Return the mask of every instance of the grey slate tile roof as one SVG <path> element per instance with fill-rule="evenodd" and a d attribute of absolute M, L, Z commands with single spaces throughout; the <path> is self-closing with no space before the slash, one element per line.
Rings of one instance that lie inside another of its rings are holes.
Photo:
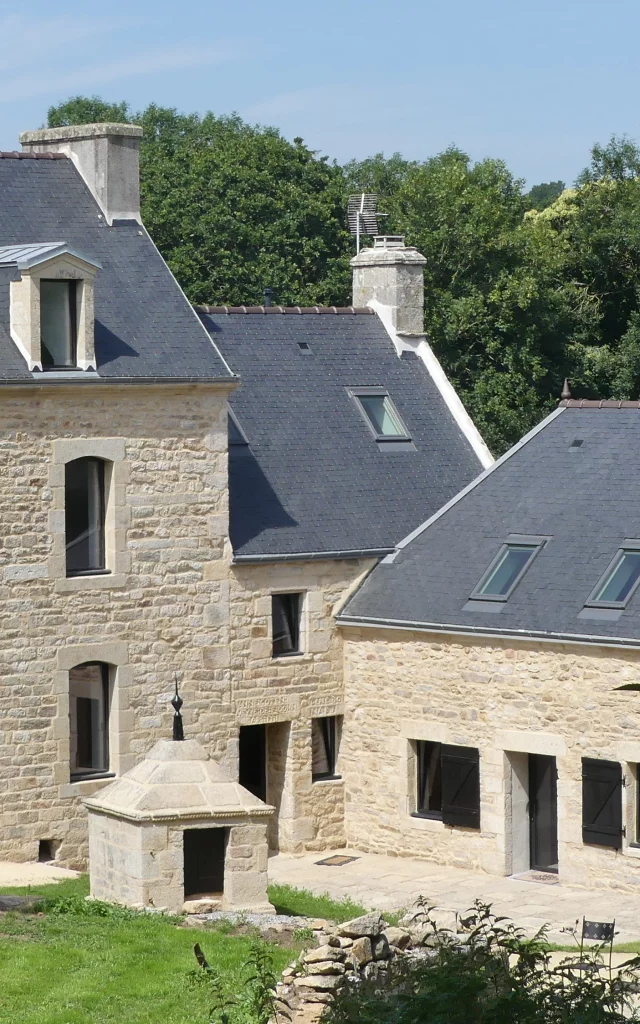
<path fill-rule="evenodd" d="M 200 315 L 232 369 L 241 376 L 241 386 L 230 395 L 230 404 L 249 443 L 249 450 L 230 446 L 231 537 L 236 558 L 248 558 L 388 550 L 481 471 L 479 461 L 451 415 L 423 363 L 412 354 L 398 359 L 390 339 L 376 314 L 343 310 L 339 314 L 290 311 L 265 315 L 256 309 L 253 316 L 239 312 Z M 346 388 L 375 385 L 387 389 L 415 443 L 416 451 L 383 452 L 371 433 Z M 306 354 L 298 347 L 301 342 L 310 346 Z"/>
<path fill-rule="evenodd" d="M 579 613 L 624 540 L 640 539 L 640 503 L 637 496 L 640 477 L 640 409 L 637 402 L 615 408 L 569 402 L 525 443 L 500 460 L 443 513 L 388 560 L 378 565 L 340 614 L 341 621 L 383 621 L 414 624 L 469 633 L 606 638 L 640 640 L 640 589 L 618 617 L 585 618 Z M 550 538 L 531 563 L 508 600 L 498 606 L 476 601 L 469 611 L 468 599 L 510 533 Z M 580 447 L 571 447 L 575 439 L 583 439 Z"/>
<path fill-rule="evenodd" d="M 61 241 L 101 265 L 95 283 L 96 334 L 95 340 L 100 378 L 181 378 L 216 379 L 231 375 L 144 229 L 134 222 L 121 222 L 119 226 L 108 227 L 82 178 L 69 159 L 9 159 L 0 157 L 0 247 Z M 0 383 L 34 378 L 9 335 L 9 281 L 17 268 L 0 267 Z M 45 383 L 47 374 L 36 374 Z"/>

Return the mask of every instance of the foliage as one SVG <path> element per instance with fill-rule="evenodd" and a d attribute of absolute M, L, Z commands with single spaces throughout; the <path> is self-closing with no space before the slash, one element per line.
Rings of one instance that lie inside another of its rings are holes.
<path fill-rule="evenodd" d="M 128 920 L 138 915 L 141 911 L 136 911 L 128 907 L 120 906 L 76 895 L 63 895 L 55 894 L 43 898 L 36 906 L 37 911 L 60 916 L 68 915 L 103 918 L 110 918 Z"/>
<path fill-rule="evenodd" d="M 108 104 L 98 98 L 76 97 L 49 111 L 49 124 L 65 124 L 89 119 L 134 120 L 144 128 L 141 156 L 142 213 L 148 228 L 192 302 L 261 304 L 265 287 L 271 287 L 279 304 L 344 304 L 350 302 L 350 258 L 353 248 L 345 217 L 347 195 L 362 190 L 378 192 L 386 232 L 402 234 L 426 256 L 425 333 L 492 450 L 499 455 L 556 405 L 566 376 L 579 397 L 628 398 L 640 395 L 640 149 L 625 136 L 593 147 L 590 164 L 570 191 L 559 180 L 536 185 L 528 194 L 502 161 L 488 158 L 476 163 L 455 147 L 422 162 L 380 154 L 339 167 L 309 149 L 300 138 L 287 142 L 275 128 L 248 125 L 237 116 L 184 114 L 154 105 L 133 115 L 126 104 Z"/>
<path fill-rule="evenodd" d="M 208 958 L 218 973 L 226 993 L 235 994 L 245 991 L 251 947 L 249 938 L 224 935 L 215 931 L 176 927 L 174 920 L 158 914 L 133 913 L 129 919 L 117 916 L 98 917 L 74 913 L 35 915 L 8 913 L 2 915 L 0 942 L 0 1019 L 16 1024 L 149 1024 L 160 1020 L 164 1024 L 190 1024 L 206 1020 L 211 1001 L 207 988 L 185 991 L 185 971 L 192 959 L 194 940 L 206 944 Z M 291 958 L 291 950 L 272 948 L 274 970 L 281 971 Z"/>
<path fill-rule="evenodd" d="M 552 182 L 541 183 L 532 187 L 527 195 L 531 208 L 541 211 L 543 210 L 558 198 L 565 189 L 565 182 L 560 180 Z"/>
<path fill-rule="evenodd" d="M 426 908 L 424 917 L 428 952 L 423 959 L 397 958 L 390 970 L 340 994 L 323 1019 L 323 1024 L 469 1024 L 614 1024 L 640 1020 L 639 1012 L 632 1007 L 632 996 L 638 985 L 640 958 L 630 960 L 620 976 L 609 977 L 608 971 L 571 969 L 566 966 L 576 959 L 569 957 L 559 969 L 552 969 L 543 930 L 530 940 L 510 921 L 492 914 L 491 908 L 478 900 L 465 918 L 466 941 L 439 927 Z M 594 966 L 603 966 L 600 949 L 586 954 Z"/>
<path fill-rule="evenodd" d="M 278 914 L 301 916 L 330 920 L 339 923 L 365 914 L 368 909 L 347 899 L 342 900 L 335 900 L 327 893 L 316 895 L 305 889 L 297 889 L 288 885 L 269 885 L 268 890 L 268 897 Z"/>
<path fill-rule="evenodd" d="M 238 998 L 239 992 L 232 995 L 226 991 L 220 972 L 210 964 L 198 943 L 194 947 L 194 952 L 200 968 L 189 971 L 188 980 L 192 987 L 205 987 L 213 1001 L 209 1011 L 209 1024 L 227 1024 L 231 1021 L 235 1024 L 267 1024 L 276 1017 L 275 994 L 277 978 L 274 968 L 273 950 L 266 943 L 256 938 L 252 943 L 245 965 L 250 973 L 246 980 L 246 991 L 243 998 Z"/>
<path fill-rule="evenodd" d="M 107 103 L 97 96 L 90 97 L 75 96 L 60 104 L 49 108 L 47 115 L 47 127 L 62 127 L 70 125 L 100 123 L 126 123 L 130 121 L 131 114 L 128 103 L 124 100 L 120 103 Z"/>

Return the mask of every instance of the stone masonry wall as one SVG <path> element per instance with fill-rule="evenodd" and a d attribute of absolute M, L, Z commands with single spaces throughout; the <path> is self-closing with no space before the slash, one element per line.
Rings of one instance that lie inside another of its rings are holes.
<path fill-rule="evenodd" d="M 267 801 L 278 807 L 271 844 L 289 852 L 335 848 L 343 844 L 344 783 L 342 779 L 312 782 L 311 775 L 311 718 L 343 714 L 343 642 L 331 610 L 374 563 L 370 560 L 311 561 L 233 566 L 231 577 L 229 651 L 234 710 L 238 725 L 269 723 L 267 730 Z M 301 655 L 272 658 L 271 595 L 275 592 L 303 592 Z M 237 771 L 237 731 L 230 741 L 227 760 L 232 771 Z M 339 753 L 337 772 L 342 773 L 342 761 Z"/>
<path fill-rule="evenodd" d="M 640 849 L 637 845 L 638 767 L 640 760 L 640 692 L 615 689 L 626 683 L 640 683 L 640 652 L 599 647 L 476 639 L 472 641 L 444 636 L 384 630 L 345 628 L 345 723 L 341 755 L 345 786 L 345 813 L 348 844 L 361 850 L 403 856 L 418 856 L 441 863 L 506 875 L 528 867 L 528 824 L 525 801 L 518 795 L 517 774 L 529 753 L 556 756 L 558 778 L 559 879 L 566 882 L 636 891 L 640 883 Z M 413 817 L 416 768 L 413 741 L 419 739 L 478 747 L 480 752 L 481 830 L 448 827 L 440 821 Z M 620 851 L 582 844 L 581 760 L 584 756 L 621 762 L 624 774 L 623 804 L 624 848 Z"/>
<path fill-rule="evenodd" d="M 112 664 L 113 693 L 110 726 L 111 766 L 118 774 L 129 769 L 159 738 L 170 736 L 172 710 L 168 705 L 177 671 L 185 703 L 185 729 L 208 746 L 214 756 L 223 753 L 235 722 L 231 710 L 227 667 L 229 564 L 226 452 L 227 445 L 226 390 L 213 388 L 83 387 L 45 391 L 3 389 L 0 399 L 0 515 L 4 526 L 0 543 L 0 732 L 0 858 L 19 861 L 37 860 L 39 839 L 53 840 L 60 865 L 83 866 L 87 850 L 87 825 L 80 799 L 106 783 L 69 781 L 68 671 L 74 664 L 96 659 Z M 66 580 L 64 561 L 64 464 L 68 459 L 95 454 L 114 463 L 108 482 L 107 540 L 112 575 Z"/>

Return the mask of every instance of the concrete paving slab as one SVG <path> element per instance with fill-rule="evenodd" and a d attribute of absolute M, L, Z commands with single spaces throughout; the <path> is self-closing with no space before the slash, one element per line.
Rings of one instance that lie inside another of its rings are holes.
<path fill-rule="evenodd" d="M 0 888 L 16 887 L 26 887 L 34 885 L 52 884 L 63 880 L 79 877 L 79 872 L 72 871 L 44 863 L 22 863 L 0 862 Z"/>
<path fill-rule="evenodd" d="M 549 924 L 554 941 L 570 944 L 573 940 L 569 931 L 581 917 L 601 921 L 616 920 L 616 942 L 640 941 L 640 896 L 606 889 L 597 890 L 507 877 L 503 878 L 409 858 L 397 858 L 342 850 L 322 853 L 323 857 L 342 852 L 357 857 L 356 861 L 338 868 L 316 866 L 319 854 L 308 854 L 301 857 L 279 854 L 269 859 L 269 881 L 308 889 L 317 894 L 328 892 L 333 899 L 349 897 L 356 902 L 379 909 L 396 909 L 410 907 L 420 895 L 441 909 L 460 912 L 467 911 L 476 898 L 492 905 L 495 913 L 509 917 L 529 934 L 533 934 L 542 924 Z"/>

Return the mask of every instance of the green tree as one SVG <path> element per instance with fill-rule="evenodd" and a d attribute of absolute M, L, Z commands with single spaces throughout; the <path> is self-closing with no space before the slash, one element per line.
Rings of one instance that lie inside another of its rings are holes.
<path fill-rule="evenodd" d="M 134 115 L 126 103 L 108 104 L 98 98 L 75 97 L 48 112 L 50 126 L 98 120 L 133 120 L 145 128 L 141 149 L 141 192 L 144 221 L 192 302 L 259 305 L 268 286 L 281 304 L 344 304 L 350 302 L 352 241 L 346 228 L 347 194 L 363 190 L 378 193 L 383 232 L 403 234 L 425 254 L 425 333 L 493 451 L 500 454 L 557 403 L 564 377 L 570 377 L 574 393 L 587 397 L 637 397 L 640 393 L 640 150 L 625 136 L 593 147 L 590 164 L 580 176 L 576 189 L 565 190 L 559 181 L 537 185 L 527 194 L 502 161 L 488 158 L 475 164 L 455 146 L 423 163 L 381 154 L 340 167 L 309 149 L 300 138 L 288 143 L 276 129 L 249 125 L 236 116 L 188 115 L 154 105 Z"/>
<path fill-rule="evenodd" d="M 60 104 L 49 108 L 47 116 L 47 127 L 61 127 L 78 124 L 103 123 L 129 123 L 131 116 L 130 108 L 126 100 L 119 103 L 109 103 L 96 96 L 91 97 L 75 96 Z"/>
<path fill-rule="evenodd" d="M 565 189 L 565 183 L 560 180 L 551 182 L 541 183 L 532 187 L 527 195 L 531 208 L 542 211 L 558 198 Z"/>
<path fill-rule="evenodd" d="M 350 295 L 350 238 L 345 227 L 344 177 L 341 168 L 310 150 L 300 138 L 288 143 L 276 129 L 248 125 L 237 116 L 187 115 L 152 104 L 143 112 L 130 116 L 125 103 L 121 112 L 144 129 L 141 151 L 141 199 L 144 222 L 190 299 L 197 303 L 226 304 L 262 304 L 266 287 L 272 287 L 278 304 L 348 304 Z M 100 112 L 100 101 L 77 98 L 49 112 L 49 124 L 77 116 L 78 123 Z M 112 115 L 104 104 L 105 117 Z"/>

